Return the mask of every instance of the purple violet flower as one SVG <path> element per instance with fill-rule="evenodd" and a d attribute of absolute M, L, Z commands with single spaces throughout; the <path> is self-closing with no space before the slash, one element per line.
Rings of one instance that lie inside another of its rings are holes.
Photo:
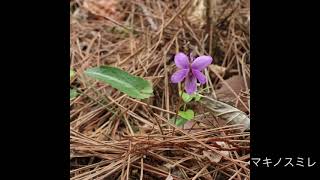
<path fill-rule="evenodd" d="M 176 65 L 179 69 L 178 71 L 174 73 L 171 77 L 171 82 L 174 83 L 178 83 L 184 80 L 185 78 L 185 89 L 188 94 L 192 94 L 196 91 L 197 87 L 196 82 L 197 84 L 197 79 L 202 84 L 206 83 L 206 78 L 204 74 L 201 71 L 209 65 L 212 61 L 213 60 L 211 56 L 200 56 L 195 59 L 191 56 L 189 61 L 188 56 L 181 52 L 176 54 L 174 60 Z"/>

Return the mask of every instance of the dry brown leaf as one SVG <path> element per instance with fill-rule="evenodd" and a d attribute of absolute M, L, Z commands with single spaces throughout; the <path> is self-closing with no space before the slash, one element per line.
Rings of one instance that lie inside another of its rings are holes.
<path fill-rule="evenodd" d="M 220 76 L 224 76 L 225 72 L 226 74 L 226 69 L 228 68 L 224 67 L 214 64 L 209 65 L 208 67 L 210 71 L 218 73 Z"/>
<path fill-rule="evenodd" d="M 184 129 L 189 129 L 195 126 L 196 122 L 194 121 L 187 121 L 183 126 Z"/>
<path fill-rule="evenodd" d="M 234 106 L 242 111 L 246 112 L 247 110 L 242 104 L 242 103 L 236 101 L 239 101 L 233 92 L 223 83 L 220 84 L 222 85 L 220 89 L 216 90 L 216 95 L 218 100 L 225 102 Z M 238 75 L 237 76 L 233 76 L 225 81 L 232 89 L 241 99 L 246 105 L 248 108 L 248 98 L 247 98 L 241 93 L 246 91 L 245 82 L 243 77 Z"/>
<path fill-rule="evenodd" d="M 188 9 L 187 8 L 186 15 L 187 19 L 189 20 L 191 24 L 198 26 L 199 28 L 203 27 L 204 24 L 205 26 L 206 20 L 206 11 L 207 13 L 206 6 L 206 0 L 193 0 L 192 3 Z"/>
<path fill-rule="evenodd" d="M 116 0 L 84 0 L 84 5 L 83 3 L 84 8 L 85 8 L 93 14 L 98 15 L 96 16 L 109 17 L 118 20 L 119 20 L 119 12 L 117 11 L 118 1 Z"/>
<path fill-rule="evenodd" d="M 199 125 L 196 121 L 190 120 L 191 121 L 187 121 L 183 126 L 183 128 L 181 127 L 180 129 L 185 132 L 188 133 L 193 133 L 201 131 L 201 129 Z"/>
<path fill-rule="evenodd" d="M 211 162 L 213 162 L 217 163 L 221 161 L 222 157 L 222 155 L 226 156 L 229 157 L 229 152 L 227 151 L 218 151 L 223 155 L 218 154 L 210 150 L 206 151 L 203 151 L 203 155 L 208 158 Z M 225 142 L 215 142 L 222 147 L 226 148 L 227 146 Z"/>
<path fill-rule="evenodd" d="M 244 129 L 242 130 L 249 130 L 250 128 L 250 120 L 245 113 L 236 108 L 231 106 L 227 104 L 211 98 L 205 96 L 201 98 L 199 102 L 209 109 L 210 109 L 214 116 L 218 117 L 226 121 L 227 125 L 228 123 L 233 124 L 240 124 L 244 125 Z"/>

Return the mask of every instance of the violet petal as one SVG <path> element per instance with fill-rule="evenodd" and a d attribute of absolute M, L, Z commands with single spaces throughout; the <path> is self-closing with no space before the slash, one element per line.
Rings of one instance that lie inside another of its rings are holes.
<path fill-rule="evenodd" d="M 197 86 L 196 88 L 196 77 L 192 75 L 188 75 L 186 78 L 185 83 L 185 89 L 188 94 L 193 94 L 196 90 Z"/>
<path fill-rule="evenodd" d="M 194 69 L 201 71 L 202 70 L 208 66 L 210 63 L 211 65 L 212 60 L 213 60 L 211 56 L 199 56 L 199 57 L 195 59 L 191 65 L 191 68 Z"/>
<path fill-rule="evenodd" d="M 175 56 L 174 60 L 177 67 L 183 69 L 189 69 L 189 60 L 188 56 L 183 53 L 177 53 Z"/>
<path fill-rule="evenodd" d="M 188 75 L 189 69 L 183 69 L 179 70 L 172 75 L 171 78 L 171 82 L 174 83 L 178 83 L 180 82 Z"/>
<path fill-rule="evenodd" d="M 195 69 L 192 69 L 192 72 L 193 74 L 198 80 L 201 84 L 205 84 L 206 82 L 206 78 L 204 74 L 199 71 Z"/>

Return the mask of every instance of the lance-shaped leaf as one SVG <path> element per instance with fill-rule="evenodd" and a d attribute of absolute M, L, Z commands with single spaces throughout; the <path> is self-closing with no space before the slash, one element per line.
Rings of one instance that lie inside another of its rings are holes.
<path fill-rule="evenodd" d="M 75 73 L 71 68 L 70 71 L 70 80 L 75 74 Z"/>
<path fill-rule="evenodd" d="M 70 89 L 70 100 L 74 99 L 78 94 L 76 90 L 74 89 Z"/>
<path fill-rule="evenodd" d="M 97 67 L 86 70 L 85 74 L 95 79 L 99 80 L 108 84 L 131 97 L 139 99 L 144 99 L 149 97 L 153 95 L 153 91 L 152 86 L 150 82 L 140 77 L 136 76 L 134 76 L 120 69 L 113 67 L 104 66 L 100 67 Z"/>
<path fill-rule="evenodd" d="M 227 104 L 211 98 L 204 96 L 198 101 L 207 107 L 207 108 L 211 110 L 214 116 L 219 117 L 227 121 L 227 123 L 236 124 L 243 124 L 244 126 L 244 130 L 250 130 L 250 120 L 245 113 Z"/>

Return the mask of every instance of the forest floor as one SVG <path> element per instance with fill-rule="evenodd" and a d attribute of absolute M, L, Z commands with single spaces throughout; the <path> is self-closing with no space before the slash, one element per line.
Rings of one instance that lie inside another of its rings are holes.
<path fill-rule="evenodd" d="M 78 95 L 70 101 L 70 178 L 75 180 L 108 179 L 148 179 L 152 180 L 187 179 L 250 179 L 249 161 L 250 157 L 250 130 L 242 131 L 241 124 L 228 122 L 213 113 L 205 106 L 196 102 L 188 104 L 195 113 L 195 117 L 187 127 L 178 127 L 172 121 L 181 103 L 177 84 L 170 83 L 170 77 L 176 70 L 173 58 L 177 52 L 192 53 L 197 56 L 208 55 L 213 56 L 213 63 L 203 72 L 209 81 L 203 86 L 203 95 L 227 104 L 240 110 L 250 118 L 250 0 L 244 0 L 98 0 L 70 0 L 70 49 L 71 69 L 76 73 L 71 79 L 70 87 L 77 90 Z M 142 77 L 152 83 L 154 95 L 146 100 L 137 100 L 126 95 L 108 85 L 89 78 L 84 73 L 86 69 L 104 65 L 117 67 L 133 75 Z"/>

